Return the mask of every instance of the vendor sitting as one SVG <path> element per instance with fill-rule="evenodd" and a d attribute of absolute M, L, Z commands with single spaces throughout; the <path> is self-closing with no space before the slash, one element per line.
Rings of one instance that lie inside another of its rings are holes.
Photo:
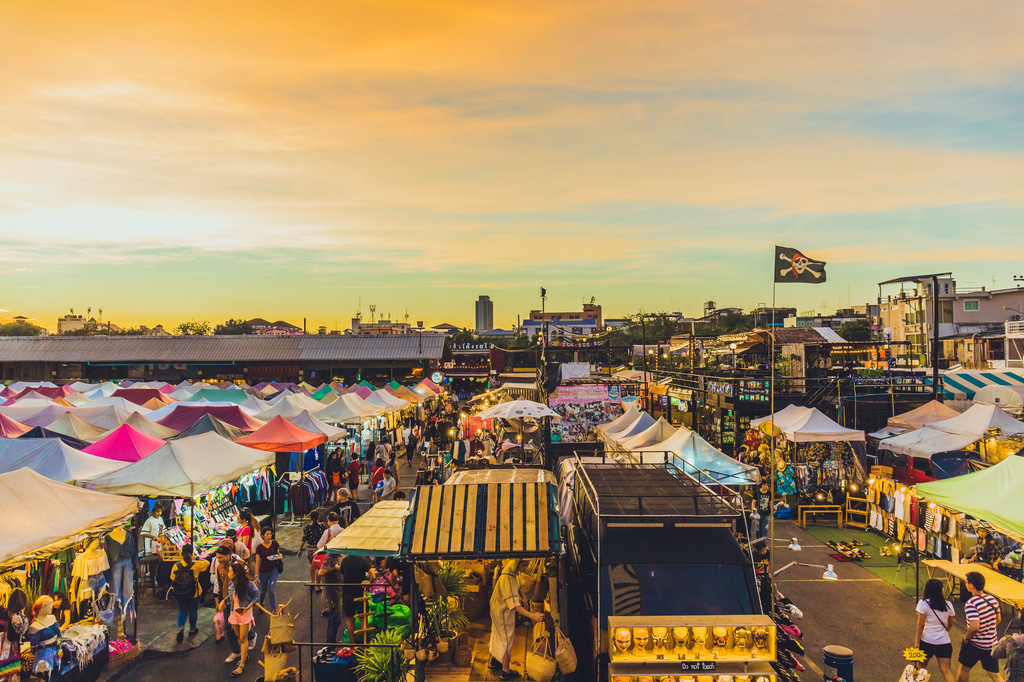
<path fill-rule="evenodd" d="M 969 563 L 979 563 L 984 564 L 995 570 L 998 570 L 998 564 L 1001 558 L 1001 552 L 999 547 L 991 535 L 990 529 L 984 525 L 978 527 L 978 537 L 975 552 Z"/>

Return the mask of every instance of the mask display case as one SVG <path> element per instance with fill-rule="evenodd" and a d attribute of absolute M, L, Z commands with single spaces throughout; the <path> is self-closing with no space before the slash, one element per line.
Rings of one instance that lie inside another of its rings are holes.
<path fill-rule="evenodd" d="M 610 661 L 610 678 L 613 682 L 776 682 L 776 677 L 770 665 L 776 658 L 776 626 L 770 617 L 761 615 L 742 615 L 738 616 L 661 616 L 609 617 L 608 650 Z"/>

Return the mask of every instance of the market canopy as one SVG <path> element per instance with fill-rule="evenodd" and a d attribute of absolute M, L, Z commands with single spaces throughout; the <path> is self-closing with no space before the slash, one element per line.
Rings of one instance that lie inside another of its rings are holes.
<path fill-rule="evenodd" d="M 91 443 L 96 441 L 103 437 L 106 432 L 105 429 L 95 426 L 83 420 L 74 414 L 67 413 L 46 427 L 51 431 L 68 435 L 80 440 L 86 441 Z"/>
<path fill-rule="evenodd" d="M 596 426 L 598 433 L 607 434 L 616 433 L 624 429 L 634 422 L 640 416 L 641 411 L 635 402 L 630 404 L 623 414 L 612 421 Z"/>
<path fill-rule="evenodd" d="M 932 400 L 927 403 L 910 411 L 891 417 L 887 421 L 887 426 L 891 429 L 916 430 L 927 424 L 949 419 L 957 416 L 961 413 L 936 400 Z"/>
<path fill-rule="evenodd" d="M 263 421 L 268 421 L 277 416 L 290 419 L 305 411 L 316 412 L 324 408 L 323 404 L 303 393 L 286 393 L 270 407 L 264 411 L 256 414 L 255 417 Z"/>
<path fill-rule="evenodd" d="M 631 454 L 640 462 L 657 464 L 667 461 L 700 482 L 706 484 L 741 485 L 751 485 L 759 483 L 760 475 L 757 467 L 745 464 L 723 453 L 709 443 L 697 433 L 686 428 L 680 428 L 668 439 L 650 446 L 634 450 Z"/>
<path fill-rule="evenodd" d="M 385 412 L 391 413 L 398 412 L 407 408 L 410 404 L 408 401 L 398 398 L 387 391 L 388 390 L 381 389 L 373 392 L 365 398 L 366 401 L 384 408 Z"/>
<path fill-rule="evenodd" d="M 310 432 L 317 433 L 322 433 L 326 438 L 327 442 L 332 442 L 341 439 L 347 435 L 347 430 L 335 427 L 328 424 L 314 416 L 307 411 L 304 411 L 290 420 L 293 425 Z"/>
<path fill-rule="evenodd" d="M 311 394 L 311 397 L 319 401 L 328 396 L 334 393 L 333 389 L 329 384 L 325 384 L 316 391 Z"/>
<path fill-rule="evenodd" d="M 326 545 L 326 552 L 334 554 L 385 557 L 393 557 L 400 554 L 404 520 L 409 512 L 409 504 L 405 501 L 384 500 L 378 502 L 343 530 Z"/>
<path fill-rule="evenodd" d="M 178 403 L 172 406 L 173 410 L 157 422 L 163 425 L 181 431 L 185 430 L 204 415 L 208 414 L 230 425 L 247 432 L 254 431 L 264 426 L 264 422 L 256 419 L 245 412 L 237 405 L 226 406 L 196 405 Z"/>
<path fill-rule="evenodd" d="M 625 440 L 644 431 L 654 425 L 657 421 L 648 413 L 642 411 L 636 419 L 624 429 L 614 433 L 605 432 L 603 435 L 605 439 L 617 443 Z"/>
<path fill-rule="evenodd" d="M 676 430 L 671 424 L 662 417 L 658 419 L 655 423 L 643 431 L 627 438 L 617 444 L 621 448 L 628 450 L 634 450 L 665 441 L 675 434 Z"/>
<path fill-rule="evenodd" d="M 33 428 L 29 426 L 16 421 L 6 415 L 0 414 L 0 438 L 6 439 L 17 438 L 25 434 Z"/>
<path fill-rule="evenodd" d="M 791 405 L 770 416 L 752 420 L 751 427 L 758 427 L 764 423 L 774 421 L 775 425 L 789 441 L 796 443 L 807 442 L 828 442 L 847 441 L 864 442 L 866 439 L 863 431 L 843 427 L 815 408 L 810 408 Z"/>
<path fill-rule="evenodd" d="M 275 452 L 303 452 L 326 442 L 326 436 L 322 433 L 309 431 L 294 425 L 282 417 L 276 415 L 264 426 L 250 434 L 238 439 L 236 443 L 256 449 Z"/>
<path fill-rule="evenodd" d="M 43 427 L 37 426 L 24 434 L 19 438 L 29 440 L 40 440 L 44 439 L 59 440 L 69 446 L 77 450 L 81 450 L 91 444 L 89 442 L 80 440 L 71 436 L 51 431 Z"/>
<path fill-rule="evenodd" d="M 140 406 L 150 402 L 152 400 L 156 400 L 161 403 L 165 404 L 171 402 L 162 392 L 154 388 L 120 388 L 110 396 L 114 398 L 123 398 L 128 401 Z"/>
<path fill-rule="evenodd" d="M 4 524 L 4 532 L 0 534 L 0 570 L 19 566 L 29 560 L 46 557 L 78 543 L 91 535 L 98 535 L 117 527 L 126 519 L 136 513 L 139 504 L 136 499 L 84 490 L 48 478 L 26 468 L 0 475 L 0 516 Z"/>
<path fill-rule="evenodd" d="M 190 498 L 273 463 L 276 455 L 235 444 L 214 433 L 207 433 L 169 442 L 145 458 L 116 471 L 101 476 L 79 481 L 79 485 L 90 489 L 125 495 L 145 496 L 150 495 Z"/>
<path fill-rule="evenodd" d="M 371 404 L 354 394 L 343 394 L 338 396 L 338 399 L 329 405 L 313 413 L 316 418 L 329 423 L 357 423 L 369 417 L 375 416 L 384 412 L 384 408 Z"/>
<path fill-rule="evenodd" d="M 171 439 L 177 439 L 186 438 L 206 433 L 213 432 L 228 440 L 233 441 L 245 436 L 245 432 L 235 427 L 223 422 L 209 414 L 205 414 L 188 428 L 176 435 L 171 437 Z"/>
<path fill-rule="evenodd" d="M 978 390 L 987 386 L 995 385 L 1024 387 L 1024 370 L 1014 369 L 1001 369 L 997 370 L 966 370 L 946 371 L 942 373 L 942 385 L 945 398 L 952 400 L 973 400 Z"/>
<path fill-rule="evenodd" d="M 428 485 L 418 487 L 411 514 L 405 519 L 401 554 L 416 559 L 457 559 L 481 557 L 500 558 L 551 556 L 562 552 L 556 486 L 550 483 L 492 483 L 486 484 Z"/>
<path fill-rule="evenodd" d="M 1018 534 L 1024 534 L 1024 496 L 1021 492 L 1024 488 L 1024 456 L 1010 456 L 997 464 L 981 470 L 944 480 L 918 484 L 916 488 L 918 496 L 947 508 L 968 514 L 980 520 L 989 522 L 1005 530 Z"/>
<path fill-rule="evenodd" d="M 130 425 L 137 431 L 161 440 L 166 440 L 177 435 L 178 431 L 162 425 L 153 421 L 140 413 L 133 413 L 125 422 L 126 425 Z"/>
<path fill-rule="evenodd" d="M 920 429 L 882 440 L 879 444 L 879 449 L 917 457 L 928 457 L 940 452 L 950 452 L 962 449 L 987 437 L 990 433 L 989 429 L 999 429 L 1001 435 L 1008 436 L 1024 433 L 1024 423 L 1013 418 L 994 405 L 974 405 L 966 411 L 952 418 L 927 424 Z"/>
<path fill-rule="evenodd" d="M 126 423 L 110 432 L 101 439 L 84 449 L 83 452 L 102 458 L 126 462 L 135 462 L 149 455 L 163 445 L 164 441 L 141 432 Z"/>
<path fill-rule="evenodd" d="M 1020 414 L 1024 408 L 1024 386 L 1011 386 L 993 385 L 979 388 L 972 401 L 977 404 L 996 405 L 1009 412 Z"/>
<path fill-rule="evenodd" d="M 195 392 L 185 400 L 189 402 L 197 402 L 201 400 L 206 400 L 210 402 L 229 402 L 237 404 L 243 403 L 248 396 L 246 392 L 235 389 L 205 388 Z"/>
<path fill-rule="evenodd" d="M 9 472 L 24 468 L 28 468 L 45 477 L 56 481 L 67 482 L 98 476 L 123 467 L 126 463 L 102 458 L 87 454 L 68 445 L 59 439 L 34 439 L 22 438 L 15 440 L 0 440 L 0 472 Z"/>

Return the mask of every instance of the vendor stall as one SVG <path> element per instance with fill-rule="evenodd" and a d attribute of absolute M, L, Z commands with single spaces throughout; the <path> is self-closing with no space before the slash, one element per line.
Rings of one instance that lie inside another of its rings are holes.
<path fill-rule="evenodd" d="M 1021 448 L 1021 440 L 1016 436 L 1024 436 L 1024 422 L 1015 419 L 995 405 L 974 405 L 963 413 L 951 418 L 930 423 L 917 430 L 884 439 L 879 444 L 878 449 L 911 456 L 927 458 L 937 453 L 971 449 L 977 451 L 987 463 L 994 464 Z"/>
<path fill-rule="evenodd" d="M 66 482 L 95 477 L 126 466 L 127 462 L 101 458 L 88 454 L 69 446 L 59 439 L 32 439 L 0 440 L 0 474 L 27 468 L 54 481 Z"/>
<path fill-rule="evenodd" d="M 0 514 L 5 520 L 5 531 L 0 537 L 0 604 L 7 605 L 14 594 L 22 592 L 29 607 L 38 603 L 37 614 L 20 634 L 23 655 L 27 649 L 32 672 L 50 679 L 84 680 L 94 678 L 109 659 L 112 640 L 117 639 L 118 652 L 133 646 L 118 636 L 125 618 L 134 617 L 133 562 L 135 551 L 133 530 L 124 527 L 139 507 L 135 499 L 82 490 L 44 477 L 28 469 L 0 474 Z M 7 651 L 0 661 L 0 669 L 21 663 Z"/>

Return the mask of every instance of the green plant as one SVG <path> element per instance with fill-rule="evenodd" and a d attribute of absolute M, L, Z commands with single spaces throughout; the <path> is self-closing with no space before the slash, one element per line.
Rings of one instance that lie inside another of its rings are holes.
<path fill-rule="evenodd" d="M 430 630 L 440 639 L 448 639 L 457 635 L 468 627 L 469 621 L 462 610 L 468 593 L 464 572 L 454 562 L 442 562 L 437 574 L 440 589 L 435 597 L 426 602 L 426 617 Z"/>
<path fill-rule="evenodd" d="M 404 658 L 401 647 L 402 637 L 401 632 L 395 629 L 389 629 L 377 634 L 370 643 L 377 645 L 392 645 L 361 648 L 356 651 L 357 662 L 354 670 L 359 677 L 360 682 L 393 682 L 404 679 L 409 667 L 408 663 Z"/>

